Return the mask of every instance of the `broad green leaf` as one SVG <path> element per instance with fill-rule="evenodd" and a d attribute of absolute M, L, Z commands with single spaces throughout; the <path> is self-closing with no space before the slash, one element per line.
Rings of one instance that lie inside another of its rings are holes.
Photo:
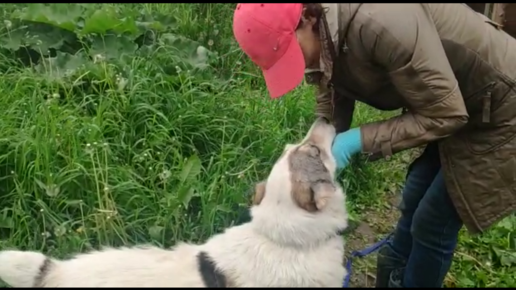
<path fill-rule="evenodd" d="M 156 240 L 161 240 L 164 227 L 155 225 L 150 227 L 149 228 L 148 230 L 150 237 Z"/>
<path fill-rule="evenodd" d="M 66 30 L 54 27 L 48 24 L 40 23 L 29 23 L 28 26 L 28 32 L 25 37 L 25 45 L 28 46 L 44 55 L 48 54 L 50 48 L 58 49 L 62 46 L 65 41 L 71 42 L 76 40 L 74 34 Z"/>
<path fill-rule="evenodd" d="M 2 211 L 2 213 L 0 216 L 0 228 L 9 229 L 15 228 L 14 227 L 14 223 L 13 219 L 9 214 L 10 210 L 8 208 L 4 208 Z"/>
<path fill-rule="evenodd" d="M 177 197 L 182 204 L 187 208 L 191 199 L 195 194 L 195 190 L 194 185 L 196 178 L 201 172 L 201 161 L 197 155 L 192 155 L 184 164 L 182 170 L 179 175 L 179 184 L 177 193 Z"/>
<path fill-rule="evenodd" d="M 188 65 L 189 69 L 203 69 L 207 67 L 209 57 L 213 54 L 208 49 L 202 46 L 197 42 L 187 38 L 170 33 L 164 33 L 160 38 L 160 40 L 164 45 L 173 49 L 172 53 L 176 56 L 177 60 L 182 62 L 184 64 Z"/>
<path fill-rule="evenodd" d="M 497 228 L 504 229 L 510 231 L 516 230 L 515 229 L 514 223 L 515 219 L 511 217 L 507 217 L 509 218 L 502 219 L 495 227 Z"/>
<path fill-rule="evenodd" d="M 13 15 L 16 18 L 23 20 L 44 23 L 52 25 L 70 31 L 74 31 L 76 28 L 76 24 L 80 17 L 83 16 L 83 11 L 80 6 L 76 5 L 62 4 L 53 4 L 49 5 L 39 4 L 29 4 L 27 7 Z"/>
<path fill-rule="evenodd" d="M 516 253 L 505 251 L 504 251 L 500 258 L 500 262 L 502 265 L 503 266 L 507 266 L 507 267 L 516 265 Z"/>
<path fill-rule="evenodd" d="M 459 278 L 459 284 L 462 285 L 466 286 L 467 287 L 473 287 L 475 286 L 475 282 L 474 282 L 469 278 L 464 276 Z"/>
<path fill-rule="evenodd" d="M 202 167 L 201 161 L 197 155 L 192 155 L 185 163 L 183 166 L 182 170 L 179 175 L 179 180 L 181 185 L 187 184 L 191 184 L 195 179 L 201 172 L 201 165 Z"/>
<path fill-rule="evenodd" d="M 52 184 L 47 185 L 41 181 L 37 179 L 35 179 L 36 184 L 42 189 L 44 190 L 45 194 L 46 194 L 51 197 L 55 197 L 56 196 L 60 193 L 60 189 L 58 185 Z"/>
<path fill-rule="evenodd" d="M 64 224 L 63 225 L 59 225 L 54 228 L 54 235 L 58 237 L 60 237 L 66 234 L 67 230 Z"/>
<path fill-rule="evenodd" d="M 107 60 L 120 59 L 124 55 L 133 55 L 138 48 L 136 43 L 132 40 L 124 35 L 120 35 L 108 34 L 109 35 L 95 37 L 92 41 L 92 44 L 90 50 L 90 54 L 93 58 L 96 55 L 100 55 Z"/>
<path fill-rule="evenodd" d="M 4 34 L 0 36 L 0 46 L 3 46 L 2 47 L 13 51 L 17 50 L 22 46 L 24 46 L 24 39 L 27 32 L 27 30 L 23 28 L 20 28 Z"/>
<path fill-rule="evenodd" d="M 72 55 L 66 53 L 58 52 L 57 53 L 56 57 L 52 57 L 44 58 L 41 63 L 36 66 L 36 71 L 40 72 L 49 79 L 54 80 L 58 80 L 73 75 L 78 69 L 87 64 L 87 60 L 85 58 L 82 54 L 78 54 Z"/>
<path fill-rule="evenodd" d="M 140 29 L 141 32 L 143 32 L 147 30 L 151 30 L 158 31 L 158 32 L 165 31 L 166 27 L 166 26 L 161 23 L 157 21 L 135 21 L 136 26 Z"/>
<path fill-rule="evenodd" d="M 181 202 L 185 208 L 188 208 L 191 200 L 196 194 L 195 187 L 194 189 L 193 185 L 185 185 L 179 189 L 177 193 L 177 197 L 180 203 Z"/>
<path fill-rule="evenodd" d="M 110 7 L 105 7 L 105 8 L 97 10 L 88 18 L 85 20 L 83 29 L 81 31 L 81 35 L 92 34 L 104 34 L 109 31 L 113 31 L 119 33 L 128 32 L 132 34 L 136 34 L 138 30 L 134 19 L 129 17 L 119 18 L 114 8 Z"/>

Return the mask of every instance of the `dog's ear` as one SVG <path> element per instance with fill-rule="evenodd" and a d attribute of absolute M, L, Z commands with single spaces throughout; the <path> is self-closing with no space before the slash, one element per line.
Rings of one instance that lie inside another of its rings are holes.
<path fill-rule="evenodd" d="M 336 190 L 334 186 L 331 182 L 319 180 L 310 184 L 306 183 L 298 182 L 293 184 L 292 193 L 293 198 L 297 205 L 305 210 L 309 212 L 315 212 L 324 208 L 329 200 Z"/>
<path fill-rule="evenodd" d="M 319 182 L 312 183 L 310 187 L 311 192 L 313 197 L 313 201 L 317 210 L 321 210 L 322 209 L 326 206 L 328 201 L 332 196 L 335 192 L 336 188 L 335 187 L 331 182 L 325 181 L 317 181 Z"/>
<path fill-rule="evenodd" d="M 293 198 L 296 204 L 303 209 L 309 212 L 315 212 L 322 209 L 326 206 L 328 200 L 331 198 L 335 191 L 335 187 L 331 182 L 318 180 L 312 183 L 297 182 L 293 184 L 292 193 Z"/>
<path fill-rule="evenodd" d="M 266 181 L 261 181 L 255 185 L 254 194 L 253 193 L 252 204 L 255 205 L 259 205 L 263 199 L 265 195 L 266 183 Z"/>

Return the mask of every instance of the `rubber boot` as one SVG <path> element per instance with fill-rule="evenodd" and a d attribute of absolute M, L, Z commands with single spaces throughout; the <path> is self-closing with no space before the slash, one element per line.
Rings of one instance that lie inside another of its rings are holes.
<path fill-rule="evenodd" d="M 392 271 L 389 278 L 390 278 L 388 284 L 388 288 L 403 288 L 402 284 L 403 282 L 404 272 L 405 268 L 397 268 Z"/>
<path fill-rule="evenodd" d="M 406 260 L 402 257 L 394 252 L 389 245 L 384 245 L 379 251 L 377 257 L 376 281 L 375 288 L 397 288 L 402 286 L 395 286 L 400 285 L 402 280 L 398 276 L 403 273 L 403 270 L 406 264 Z M 398 284 L 395 282 L 399 280 Z"/>

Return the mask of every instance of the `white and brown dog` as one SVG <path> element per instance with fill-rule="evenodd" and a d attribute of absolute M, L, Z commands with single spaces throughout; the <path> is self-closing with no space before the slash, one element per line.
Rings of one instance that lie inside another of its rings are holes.
<path fill-rule="evenodd" d="M 346 271 L 343 265 L 344 243 L 339 233 L 347 227 L 347 214 L 345 206 L 345 196 L 340 186 L 334 181 L 335 163 L 331 153 L 331 147 L 335 134 L 335 128 L 324 119 L 318 119 L 312 126 L 304 140 L 298 144 L 286 146 L 284 152 L 275 164 L 267 180 L 257 184 L 251 210 L 252 222 L 226 229 L 224 233 L 213 236 L 203 245 L 180 243 L 170 250 L 147 246 L 114 249 L 110 248 L 79 255 L 67 260 L 56 260 L 37 252 L 23 251 L 0 251 L 0 278 L 13 287 L 341 287 Z"/>

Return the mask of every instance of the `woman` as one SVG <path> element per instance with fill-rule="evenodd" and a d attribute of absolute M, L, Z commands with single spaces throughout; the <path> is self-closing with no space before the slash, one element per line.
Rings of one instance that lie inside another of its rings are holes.
<path fill-rule="evenodd" d="M 339 133 L 334 142 L 333 151 L 339 167 L 346 167 L 351 155 L 361 152 L 373 159 L 386 158 L 403 150 L 426 144 L 425 152 L 409 166 L 400 209 L 402 213 L 392 239 L 379 253 L 377 269 L 377 287 L 440 287 L 450 267 L 460 228 L 464 224 L 471 233 L 479 233 L 513 212 L 516 206 L 516 40 L 500 30 L 500 26 L 462 4 L 427 4 L 423 3 L 387 4 L 238 4 L 234 16 L 234 34 L 242 50 L 262 69 L 271 97 L 276 98 L 288 92 L 301 83 L 306 69 L 308 81 L 319 85 L 317 113 L 333 121 Z M 350 129 L 355 100 L 382 110 L 404 109 L 400 116 Z"/>

